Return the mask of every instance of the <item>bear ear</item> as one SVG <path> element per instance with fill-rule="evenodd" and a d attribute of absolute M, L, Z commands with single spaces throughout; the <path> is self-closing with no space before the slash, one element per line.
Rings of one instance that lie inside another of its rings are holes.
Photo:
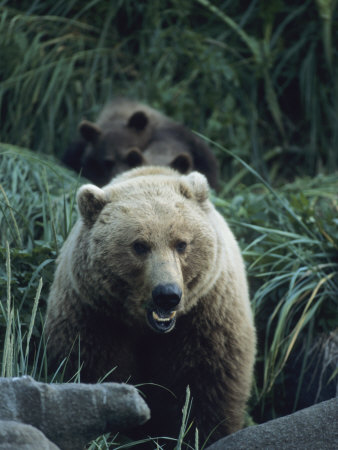
<path fill-rule="evenodd" d="M 137 131 L 143 131 L 146 127 L 147 126 L 149 121 L 147 116 L 144 112 L 140 111 L 138 111 L 133 114 L 129 119 L 127 125 L 129 128 L 133 128 Z"/>
<path fill-rule="evenodd" d="M 192 168 L 193 164 L 192 165 L 192 160 L 189 154 L 185 153 L 183 153 L 178 155 L 174 158 L 174 160 L 170 163 L 170 167 L 174 169 L 183 174 L 185 174 L 189 172 Z"/>
<path fill-rule="evenodd" d="M 87 141 L 93 143 L 97 142 L 98 139 L 102 132 L 102 130 L 95 124 L 86 120 L 83 120 L 79 125 L 78 129 L 83 138 Z"/>
<path fill-rule="evenodd" d="M 77 194 L 77 201 L 80 214 L 85 224 L 89 226 L 93 225 L 97 219 L 101 211 L 107 202 L 105 194 L 103 190 L 94 185 L 88 184 L 82 186 L 79 190 Z"/>
<path fill-rule="evenodd" d="M 182 187 L 188 185 L 189 189 L 185 191 L 190 194 L 190 195 L 185 195 L 181 187 L 181 193 L 187 197 L 191 199 L 191 193 L 197 201 L 201 203 L 205 201 L 209 198 L 209 187 L 208 182 L 205 176 L 198 172 L 194 171 L 187 175 L 182 177 L 185 183 Z"/>
<path fill-rule="evenodd" d="M 131 147 L 127 152 L 125 158 L 125 160 L 129 167 L 133 168 L 136 167 L 143 165 L 145 162 L 145 160 L 140 149 L 136 147 Z"/>

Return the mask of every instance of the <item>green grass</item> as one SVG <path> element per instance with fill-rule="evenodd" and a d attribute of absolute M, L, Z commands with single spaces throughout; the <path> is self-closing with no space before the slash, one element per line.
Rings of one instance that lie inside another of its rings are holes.
<path fill-rule="evenodd" d="M 1 370 L 2 376 L 15 376 L 29 374 L 39 379 L 47 376 L 37 364 L 44 351 L 43 344 L 40 340 L 42 323 L 41 315 L 44 308 L 49 287 L 53 275 L 55 258 L 75 219 L 74 197 L 79 180 L 64 169 L 58 168 L 53 158 L 41 160 L 32 153 L 16 147 L 0 144 L 0 171 L 1 175 L 0 194 L 0 289 L 1 297 L 0 332 L 2 345 L 0 350 Z M 30 346 L 33 343 L 37 345 L 32 351 L 34 362 L 29 366 Z"/>
<path fill-rule="evenodd" d="M 335 222 L 329 222 L 329 213 L 325 217 L 335 234 L 331 235 L 323 229 L 323 219 L 307 209 L 307 219 L 312 222 L 310 226 L 303 222 L 308 231 L 299 230 L 300 223 L 295 223 L 291 220 L 285 220 L 283 212 L 266 226 L 241 223 L 254 233 L 249 244 L 243 251 L 244 256 L 249 263 L 248 272 L 250 276 L 263 281 L 254 292 L 252 301 L 257 320 L 266 325 L 264 352 L 261 356 L 264 362 L 264 372 L 263 383 L 260 394 L 260 399 L 274 389 L 276 381 L 299 340 L 308 339 L 311 343 L 317 333 L 326 333 L 337 327 L 337 312 L 338 308 L 337 293 L 337 285 L 338 266 L 336 260 L 338 246 Z M 309 199 L 304 197 L 305 209 Z M 274 200 L 270 198 L 271 208 Z M 268 318 L 267 311 L 271 311 Z M 298 215 L 302 211 L 297 210 Z"/>
<path fill-rule="evenodd" d="M 303 173 L 332 172 L 338 168 L 337 144 L 338 134 L 336 125 L 338 105 L 336 48 L 337 44 L 337 10 L 335 2 L 309 0 L 305 3 L 275 0 L 267 6 L 253 0 L 242 5 L 230 1 L 214 2 L 207 0 L 169 0 L 138 4 L 131 0 L 112 2 L 97 0 L 91 2 L 38 0 L 32 3 L 5 0 L 0 3 L 0 51 L 2 56 L 0 66 L 1 140 L 47 154 L 61 155 L 72 137 L 81 118 L 93 119 L 108 99 L 117 95 L 125 95 L 143 100 L 212 139 L 246 160 L 256 170 L 272 182 L 281 177 L 291 179 Z M 225 180 L 231 179 L 242 167 L 237 162 L 217 150 Z"/>

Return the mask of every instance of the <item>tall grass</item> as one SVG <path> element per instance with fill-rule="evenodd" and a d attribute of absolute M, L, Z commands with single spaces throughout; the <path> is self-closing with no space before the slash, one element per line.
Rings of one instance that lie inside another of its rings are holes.
<path fill-rule="evenodd" d="M 264 6 L 255 0 L 242 4 L 226 1 L 216 3 L 209 0 L 170 0 L 140 4 L 130 0 L 111 2 L 96 0 L 85 4 L 77 0 L 71 2 L 38 0 L 34 3 L 2 1 L 0 5 L 0 51 L 2 56 L 0 66 L 1 140 L 26 147 L 44 153 L 60 155 L 75 134 L 77 123 L 84 116 L 92 120 L 106 101 L 113 96 L 125 95 L 144 100 L 226 147 L 249 163 L 272 182 L 278 177 L 291 178 L 304 171 L 312 175 L 319 171 L 329 172 L 337 169 L 337 113 L 338 107 L 337 66 L 335 57 L 337 12 L 336 2 L 308 0 L 304 2 L 274 1 Z M 230 179 L 241 168 L 236 161 L 219 152 L 224 180 Z M 268 152 L 274 156 L 266 158 Z"/>
<path fill-rule="evenodd" d="M 46 357 L 40 353 L 44 351 L 43 346 L 43 339 L 40 335 L 39 344 L 32 352 L 30 345 L 38 307 L 42 286 L 42 278 L 40 278 L 32 308 L 30 320 L 28 324 L 23 323 L 22 318 L 19 313 L 19 309 L 13 304 L 11 292 L 11 287 L 12 277 L 11 268 L 10 249 L 7 242 L 6 249 L 6 264 L 7 286 L 7 301 L 5 306 L 2 299 L 0 306 L 0 317 L 5 323 L 5 334 L 2 351 L 1 372 L 1 377 L 9 377 L 26 375 L 28 374 L 37 379 L 41 380 L 45 374 L 44 380 L 47 381 L 46 369 L 43 374 L 43 366 L 42 362 L 46 364 Z"/>
<path fill-rule="evenodd" d="M 47 377 L 46 368 L 38 365 L 43 361 L 44 347 L 41 336 L 42 323 L 46 298 L 53 275 L 55 258 L 59 249 L 74 223 L 75 218 L 74 197 L 79 180 L 64 169 L 59 168 L 53 159 L 41 160 L 33 153 L 8 145 L 0 145 L 0 279 L 0 333 L 2 344 L 0 348 L 1 372 L 3 376 L 15 376 L 29 374 L 38 378 Z"/>

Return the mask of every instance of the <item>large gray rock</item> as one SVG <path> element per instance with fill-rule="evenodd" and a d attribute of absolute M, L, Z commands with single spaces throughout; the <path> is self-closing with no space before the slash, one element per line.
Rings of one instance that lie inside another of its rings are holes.
<path fill-rule="evenodd" d="M 78 384 L 74 383 L 58 384 L 47 384 L 34 381 L 31 377 L 26 376 L 21 378 L 0 378 L 0 420 L 15 421 L 32 425 L 42 431 L 46 437 L 63 449 L 82 449 L 85 444 L 100 435 L 109 432 L 125 431 L 140 425 L 150 418 L 150 410 L 135 388 L 130 385 L 114 383 L 90 384 Z"/>
<path fill-rule="evenodd" d="M 301 449 L 312 450 L 334 450 L 338 449 L 338 397 L 302 410 L 290 415 L 255 426 L 246 428 L 218 441 L 207 448 L 207 450 L 240 449 L 244 449 L 248 450 L 255 449 L 278 449 L 297 450 Z"/>
<path fill-rule="evenodd" d="M 0 420 L 0 450 L 59 450 L 59 447 L 58 447 L 47 439 L 42 432 L 30 425 L 19 423 L 21 422 L 5 421 Z"/>

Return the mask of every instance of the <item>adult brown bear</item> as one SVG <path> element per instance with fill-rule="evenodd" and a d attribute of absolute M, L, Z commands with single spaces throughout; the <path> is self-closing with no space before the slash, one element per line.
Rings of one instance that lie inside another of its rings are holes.
<path fill-rule="evenodd" d="M 189 384 L 193 399 L 191 415 L 203 440 L 213 431 L 211 441 L 240 429 L 243 422 L 244 411 L 250 391 L 255 353 L 255 331 L 251 312 L 244 266 L 238 245 L 226 222 L 208 199 L 209 190 L 206 178 L 196 171 L 184 176 L 171 169 L 158 167 L 135 168 L 119 176 L 102 189 L 93 185 L 83 185 L 78 192 L 79 219 L 61 250 L 53 284 L 49 296 L 45 331 L 48 342 L 48 360 L 56 367 L 69 355 L 68 374 L 74 374 L 82 364 L 81 381 L 95 382 L 116 367 L 109 379 L 137 384 L 151 383 L 139 388 L 146 393 L 146 400 L 150 407 L 152 418 L 144 430 L 145 435 L 177 437 L 186 388 Z"/>

